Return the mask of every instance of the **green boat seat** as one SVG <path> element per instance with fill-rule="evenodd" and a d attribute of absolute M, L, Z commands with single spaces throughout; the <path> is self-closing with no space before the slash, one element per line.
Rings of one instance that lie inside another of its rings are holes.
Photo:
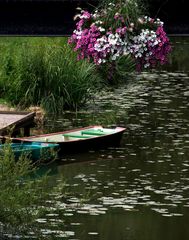
<path fill-rule="evenodd" d="M 90 136 L 79 135 L 73 134 L 63 134 L 64 137 L 79 138 L 90 138 Z"/>
<path fill-rule="evenodd" d="M 108 134 L 103 131 L 104 130 L 98 129 L 92 129 L 90 130 L 85 130 L 81 131 L 81 134 L 94 135 L 99 136 Z"/>

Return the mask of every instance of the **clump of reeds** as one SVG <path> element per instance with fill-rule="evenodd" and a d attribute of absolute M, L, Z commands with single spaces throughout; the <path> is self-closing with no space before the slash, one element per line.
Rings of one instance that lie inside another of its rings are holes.
<path fill-rule="evenodd" d="M 91 64 L 86 61 L 77 61 L 75 53 L 72 50 L 67 43 L 67 39 L 62 38 L 56 39 L 38 38 L 36 39 L 29 39 L 28 42 L 22 40 L 21 44 L 16 44 L 18 40 L 16 42 L 9 43 L 5 45 L 4 56 L 0 58 L 1 64 L 0 70 L 1 78 L 0 90 L 6 99 L 13 104 L 23 107 L 27 107 L 31 105 L 41 105 L 47 112 L 58 113 L 62 112 L 65 109 L 76 109 L 86 101 L 89 95 L 89 91 L 96 85 L 99 80 L 96 70 L 93 64 Z"/>

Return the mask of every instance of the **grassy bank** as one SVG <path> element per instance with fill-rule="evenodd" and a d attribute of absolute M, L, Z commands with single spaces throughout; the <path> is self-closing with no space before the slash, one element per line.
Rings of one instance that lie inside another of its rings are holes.
<path fill-rule="evenodd" d="M 0 93 L 1 97 L 12 104 L 25 108 L 32 105 L 39 105 L 49 112 L 58 113 L 66 109 L 76 109 L 80 106 L 83 105 L 88 98 L 90 90 L 94 89 L 100 80 L 94 65 L 89 63 L 86 61 L 77 61 L 76 55 L 67 43 L 67 38 L 29 37 L 16 37 L 0 38 L 0 49 L 1 53 L 0 58 Z"/>

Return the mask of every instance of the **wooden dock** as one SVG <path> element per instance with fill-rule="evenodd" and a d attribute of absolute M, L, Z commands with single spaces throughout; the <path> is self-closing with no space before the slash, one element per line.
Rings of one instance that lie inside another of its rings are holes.
<path fill-rule="evenodd" d="M 29 136 L 30 132 L 30 128 L 33 127 L 34 123 L 35 112 L 25 112 L 7 111 L 0 111 L 0 135 L 2 136 L 6 135 L 15 136 L 19 133 L 22 128 L 24 129 L 24 136 Z"/>

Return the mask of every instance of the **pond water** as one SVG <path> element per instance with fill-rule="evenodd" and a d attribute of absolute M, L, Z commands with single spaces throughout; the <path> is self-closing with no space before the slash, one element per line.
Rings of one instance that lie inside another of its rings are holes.
<path fill-rule="evenodd" d="M 59 161 L 52 165 L 52 181 L 59 182 L 63 175 L 69 190 L 67 197 L 58 199 L 54 213 L 49 214 L 43 219 L 38 220 L 44 234 L 53 234 L 54 239 L 86 240 L 91 239 L 116 240 L 184 240 L 189 239 L 188 221 L 189 217 L 189 73 L 188 58 L 189 43 L 188 39 L 174 39 L 174 50 L 170 65 L 163 71 L 133 75 L 126 85 L 122 85 L 113 90 L 104 90 L 92 99 L 82 111 L 75 113 L 68 112 L 57 120 L 49 119 L 45 124 L 44 132 L 54 131 L 94 124 L 102 124 L 106 126 L 122 126 L 127 128 L 119 148 L 114 148 L 98 151 L 91 151 L 87 153 L 65 156 Z"/>

